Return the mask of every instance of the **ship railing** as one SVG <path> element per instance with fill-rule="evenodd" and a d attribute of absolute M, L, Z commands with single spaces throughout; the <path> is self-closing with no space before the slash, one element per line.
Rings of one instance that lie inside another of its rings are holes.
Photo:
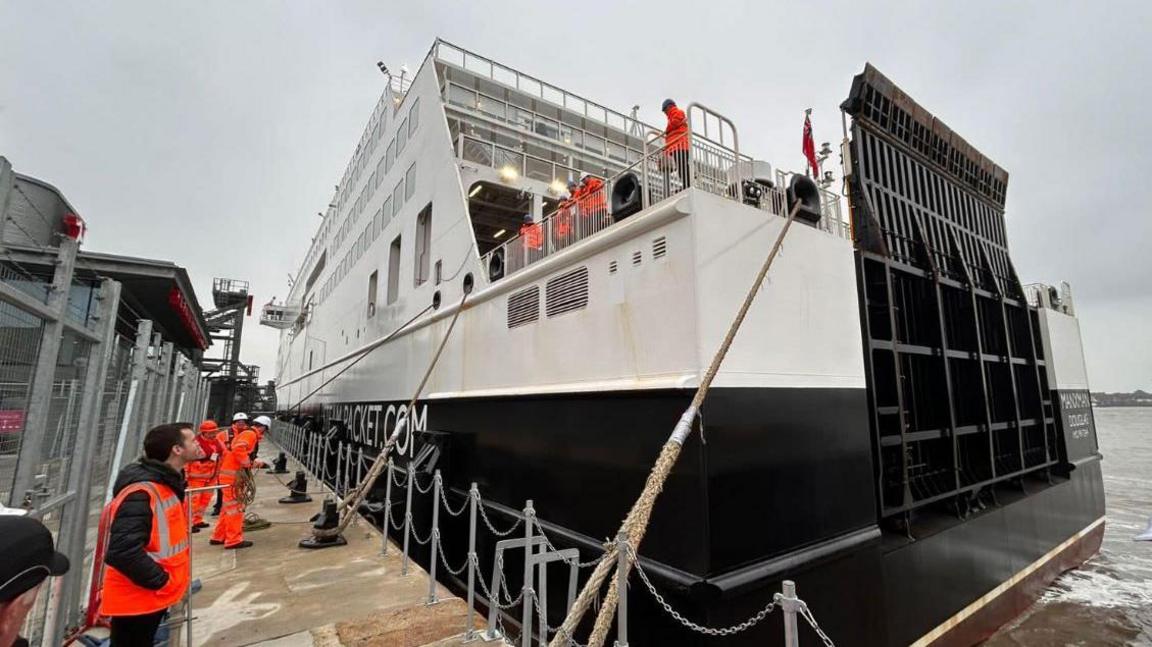
<path fill-rule="evenodd" d="M 520 510 L 485 500 L 476 481 L 466 490 L 448 488 L 441 470 L 417 466 L 418 458 L 397 466 L 390 457 L 380 478 L 384 480 L 384 500 L 378 508 L 368 507 L 369 514 L 379 515 L 382 558 L 389 553 L 389 533 L 398 533 L 401 553 L 401 576 L 409 576 L 412 553 L 418 549 L 428 553 L 426 606 L 439 603 L 437 574 L 442 567 L 452 577 L 466 580 L 467 612 L 462 643 L 478 639 L 526 646 L 547 644 L 558 637 L 569 645 L 580 644 L 560 628 L 549 623 L 548 576 L 550 563 L 566 570 L 566 600 L 562 608 L 566 616 L 575 602 L 580 570 L 601 566 L 607 558 L 615 560 L 617 591 L 628 591 L 631 572 L 661 609 L 688 631 L 715 638 L 733 636 L 756 626 L 778 609 L 783 615 L 785 646 L 798 647 L 798 618 L 804 619 L 826 647 L 834 647 L 834 643 L 820 627 L 811 609 L 797 595 L 795 582 L 785 579 L 781 591 L 770 596 L 763 607 L 743 621 L 722 628 L 697 624 L 675 609 L 653 582 L 647 568 L 624 532 L 593 550 L 597 555 L 582 562 L 580 547 L 559 548 L 549 536 L 555 527 L 539 518 L 532 498 Z M 377 458 L 361 444 L 340 440 L 333 434 L 275 419 L 268 434 L 281 450 L 337 497 L 344 497 L 360 486 Z M 458 559 L 446 554 L 442 531 L 443 527 L 462 527 L 467 514 L 467 553 Z M 514 597 L 507 584 L 504 556 L 513 550 L 526 552 L 519 593 Z M 627 647 L 629 630 L 628 593 L 616 597 L 616 646 Z M 493 549 L 491 578 L 485 579 L 477 547 L 478 532 L 486 530 Z M 414 509 L 431 504 L 430 525 L 424 533 L 416 529 Z M 298 478 L 281 484 L 289 488 L 290 498 L 307 496 L 307 480 Z M 476 631 L 476 599 L 480 596 L 488 610 L 486 629 Z M 503 620 L 519 611 L 520 639 L 513 641 Z M 440 522 L 442 513 L 457 521 Z"/>
<path fill-rule="evenodd" d="M 484 77 L 528 95 L 548 102 L 580 115 L 590 120 L 630 134 L 642 133 L 652 128 L 635 117 L 625 115 L 494 61 L 488 58 L 442 40 L 438 39 L 433 47 L 433 55 L 436 60 Z"/>
<path fill-rule="evenodd" d="M 492 281 L 507 276 L 612 226 L 616 222 L 608 207 L 616 183 L 626 176 L 639 183 L 642 209 L 646 209 L 682 191 L 688 186 L 732 200 L 738 200 L 775 215 L 784 216 L 787 197 L 779 187 L 760 185 L 761 196 L 753 201 L 745 198 L 741 185 L 739 169 L 752 163 L 749 158 L 741 158 L 732 150 L 704 137 L 695 136 L 690 139 L 689 178 L 682 178 L 674 156 L 670 154 L 662 133 L 652 132 L 646 140 L 642 157 L 605 181 L 602 188 L 575 201 L 564 203 L 535 223 L 484 255 L 482 261 Z M 463 159 L 481 164 L 511 164 L 516 168 L 524 154 L 463 136 L 460 155 Z M 559 179 L 553 169 L 553 178 Z"/>

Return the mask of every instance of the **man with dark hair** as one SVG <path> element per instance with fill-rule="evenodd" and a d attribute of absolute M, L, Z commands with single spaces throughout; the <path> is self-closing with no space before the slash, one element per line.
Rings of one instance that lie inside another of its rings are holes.
<path fill-rule="evenodd" d="M 114 500 L 105 508 L 101 521 L 101 531 L 107 533 L 101 587 L 101 614 L 111 618 L 111 647 L 151 647 L 155 633 L 166 610 L 181 600 L 188 586 L 190 575 L 189 540 L 185 508 L 182 504 L 185 492 L 184 467 L 188 462 L 204 458 L 191 424 L 182 422 L 157 426 L 148 432 L 144 441 L 144 456 L 121 471 L 114 486 Z"/>
<path fill-rule="evenodd" d="M 0 566 L 0 647 L 27 647 L 28 641 L 19 637 L 18 633 L 33 606 L 42 583 L 50 576 L 60 576 L 69 570 L 69 561 L 64 555 L 55 551 L 51 534 L 45 526 L 37 520 L 21 516 L 1 515 L 0 520 Z"/>

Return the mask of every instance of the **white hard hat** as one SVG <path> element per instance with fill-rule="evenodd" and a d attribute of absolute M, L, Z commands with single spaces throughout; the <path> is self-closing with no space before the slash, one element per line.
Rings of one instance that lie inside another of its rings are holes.
<path fill-rule="evenodd" d="M 232 422 L 241 421 L 248 421 L 248 415 L 242 412 L 239 412 L 233 415 Z"/>
<path fill-rule="evenodd" d="M 271 424 L 271 421 L 269 417 L 261 415 L 257 417 L 253 420 L 253 424 L 257 424 L 265 427 L 266 428 L 270 428 Z"/>

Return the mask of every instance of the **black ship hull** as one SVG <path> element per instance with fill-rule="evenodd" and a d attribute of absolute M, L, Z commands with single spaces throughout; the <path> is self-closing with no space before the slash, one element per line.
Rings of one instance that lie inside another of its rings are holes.
<path fill-rule="evenodd" d="M 972 645 L 1020 612 L 1059 573 L 1080 563 L 1097 550 L 1102 535 L 1103 491 L 1098 455 L 1083 458 L 1072 469 L 1046 470 L 992 485 L 954 504 L 922 510 L 895 523 L 878 515 L 865 389 L 739 389 L 715 388 L 657 506 L 641 552 L 647 572 L 674 607 L 699 624 L 719 627 L 741 622 L 765 605 L 784 579 L 792 579 L 827 633 L 841 644 L 905 645 L 927 636 L 944 644 Z M 477 483 L 493 524 L 505 529 L 530 498 L 545 532 L 559 548 L 578 547 L 583 561 L 598 555 L 639 492 L 656 455 L 691 396 L 682 391 L 554 395 L 429 401 L 424 432 L 418 433 L 416 447 L 434 446 L 415 467 L 421 485 L 439 468 L 452 506 L 461 505 L 473 480 Z M 661 609 L 635 578 L 629 596 L 631 645 L 772 644 L 782 636 L 779 612 L 734 638 L 708 638 L 682 628 Z M 454 567 L 463 563 L 468 541 L 468 515 L 452 518 L 441 510 L 440 524 L 446 561 Z M 549 578 L 550 625 L 560 624 L 568 568 L 556 564 Z M 413 525 L 423 537 L 431 526 L 432 495 L 413 492 Z M 495 537 L 481 526 L 477 539 L 481 578 L 490 578 Z M 513 598 L 520 591 L 523 557 L 514 551 L 505 560 L 505 576 Z M 467 580 L 446 575 L 441 565 L 440 580 L 462 595 Z M 393 488 L 394 520 L 403 519 L 404 490 Z M 413 557 L 427 568 L 430 550 L 410 542 Z M 519 615 L 502 620 L 515 634 Z M 371 497 L 384 500 L 383 478 Z M 336 424 L 348 440 L 355 430 Z"/>

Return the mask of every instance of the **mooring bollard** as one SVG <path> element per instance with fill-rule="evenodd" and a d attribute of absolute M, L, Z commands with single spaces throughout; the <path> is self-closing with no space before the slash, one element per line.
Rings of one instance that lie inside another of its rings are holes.
<path fill-rule="evenodd" d="M 439 529 L 438 525 L 439 511 L 439 505 L 442 487 L 441 472 L 437 469 L 434 473 L 433 494 L 432 529 L 431 533 L 430 550 L 429 588 L 426 606 L 435 604 L 439 601 L 436 595 L 436 578 L 439 541 Z"/>
<path fill-rule="evenodd" d="M 477 484 L 472 481 L 469 493 L 470 520 L 469 525 L 469 541 L 468 558 L 469 562 L 468 573 L 468 601 L 467 628 L 463 642 L 468 642 L 476 639 L 476 633 L 474 627 L 474 616 L 475 612 L 474 601 L 475 594 L 474 587 L 474 582 L 477 563 L 476 546 L 475 548 L 477 525 L 477 511 L 479 496 Z"/>
<path fill-rule="evenodd" d="M 407 483 L 405 517 L 405 523 L 403 543 L 402 575 L 407 575 L 408 571 L 409 551 L 409 537 L 411 529 L 411 514 L 412 490 L 414 479 L 414 472 L 412 463 L 410 461 L 407 466 Z"/>
<path fill-rule="evenodd" d="M 617 537 L 617 636 L 615 647 L 628 647 L 627 604 L 627 565 L 629 557 L 628 548 L 629 548 L 627 532 L 621 530 Z"/>
<path fill-rule="evenodd" d="M 390 529 L 391 507 L 391 497 L 394 465 L 390 457 L 386 463 L 386 485 L 384 507 L 384 515 L 382 525 L 383 530 L 381 556 L 386 556 Z"/>
<path fill-rule="evenodd" d="M 784 617 L 785 647 L 798 647 L 797 612 L 799 605 L 799 601 L 796 595 L 796 590 L 795 583 L 789 579 L 782 582 L 782 590 L 781 607 Z"/>
<path fill-rule="evenodd" d="M 530 596 L 534 594 L 532 590 L 532 571 L 530 558 L 533 553 L 532 539 L 534 532 L 533 520 L 535 514 L 533 506 L 533 502 L 530 498 L 526 503 L 524 510 L 525 536 L 525 565 L 524 569 L 521 634 L 523 647 L 530 647 L 532 640 L 532 615 L 533 603 Z"/>

